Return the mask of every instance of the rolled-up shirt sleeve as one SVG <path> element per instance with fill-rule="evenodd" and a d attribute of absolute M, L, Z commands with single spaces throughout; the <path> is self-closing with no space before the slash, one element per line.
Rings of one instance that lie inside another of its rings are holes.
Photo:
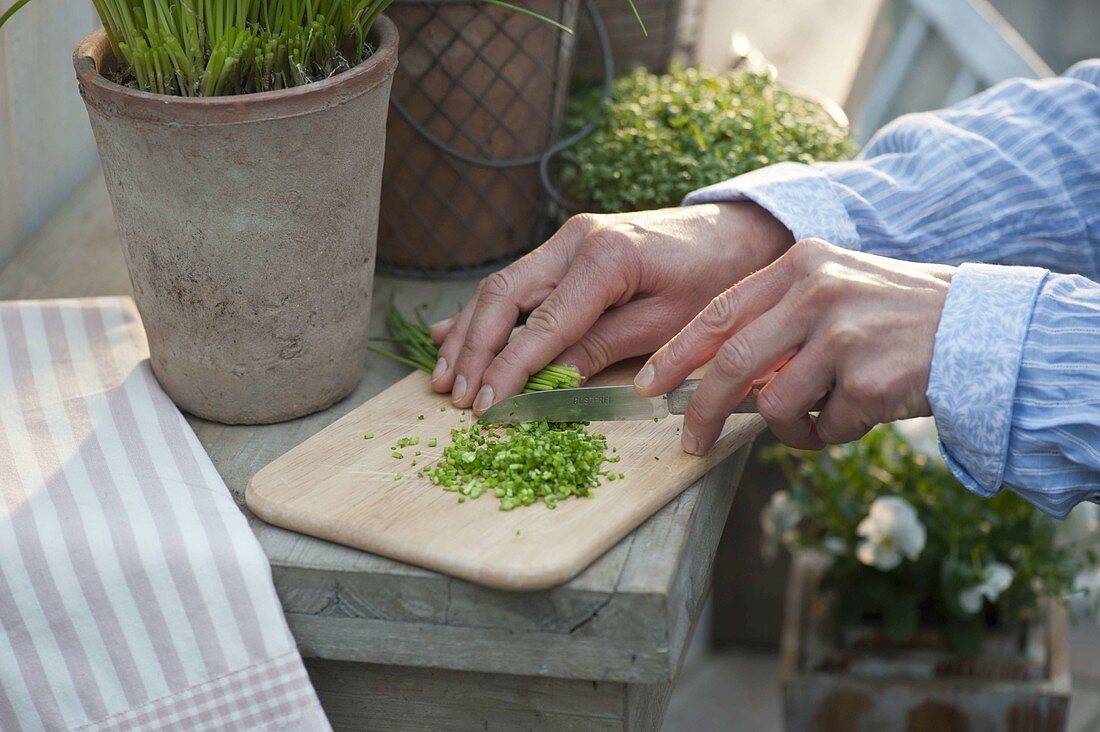
<path fill-rule="evenodd" d="M 818 237 L 844 247 L 901 259 L 962 265 L 954 277 L 936 338 L 928 393 L 948 463 L 965 486 L 986 497 L 1007 485 L 1048 513 L 1063 517 L 1075 503 L 1100 496 L 1100 284 L 1100 120 L 1100 60 L 1079 63 L 1058 79 L 1008 81 L 946 110 L 903 116 L 878 133 L 855 161 L 832 163 L 776 165 L 693 192 L 684 204 L 752 200 L 771 212 L 799 239 Z"/>
<path fill-rule="evenodd" d="M 875 135 L 855 161 L 810 164 L 782 163 L 692 192 L 683 204 L 751 200 L 766 208 L 789 228 L 796 239 L 821 238 L 843 247 L 906 260 L 952 264 L 979 262 L 1035 266 L 1100 279 L 1100 59 L 1076 65 L 1062 77 L 1042 81 L 1018 80 L 1008 81 L 948 109 L 902 116 Z"/>
<path fill-rule="evenodd" d="M 958 478 L 974 492 L 989 497 L 1006 485 L 1053 517 L 1064 518 L 1077 503 L 1100 499 L 1100 285 L 1081 276 L 1053 274 L 1040 268 L 964 265 L 955 273 L 939 326 L 927 393 L 939 431 L 943 455 Z"/>

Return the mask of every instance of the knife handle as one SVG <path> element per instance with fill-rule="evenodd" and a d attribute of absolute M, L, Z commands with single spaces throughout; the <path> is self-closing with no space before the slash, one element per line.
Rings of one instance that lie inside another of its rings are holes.
<path fill-rule="evenodd" d="M 678 387 L 667 394 L 666 399 L 669 413 L 680 415 L 684 414 L 690 400 L 701 380 L 697 379 L 688 379 Z M 758 413 L 756 401 L 761 389 L 771 381 L 773 374 L 754 381 L 744 400 L 733 409 L 733 414 Z M 819 412 L 823 407 L 827 398 L 821 399 L 807 411 Z"/>

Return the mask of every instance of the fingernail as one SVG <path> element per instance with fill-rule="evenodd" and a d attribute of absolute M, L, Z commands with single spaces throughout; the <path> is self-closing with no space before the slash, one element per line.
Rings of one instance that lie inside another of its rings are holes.
<path fill-rule="evenodd" d="M 432 381 L 437 380 L 443 376 L 447 370 L 448 366 L 448 361 L 444 358 L 439 358 L 431 376 Z"/>
<path fill-rule="evenodd" d="M 492 406 L 494 398 L 494 389 L 489 385 L 484 385 L 480 390 L 473 405 L 473 409 L 479 413 L 483 412 Z"/>
<path fill-rule="evenodd" d="M 455 315 L 453 315 L 445 319 L 435 323 L 430 327 L 433 329 L 441 327 L 446 327 L 450 325 L 455 319 Z"/>
<path fill-rule="evenodd" d="M 682 433 L 682 447 L 684 451 L 694 455 L 702 455 L 698 439 L 685 427 Z"/>
<path fill-rule="evenodd" d="M 643 389 L 647 389 L 653 384 L 656 375 L 655 368 L 651 365 L 646 365 L 636 377 L 634 383 L 637 388 Z"/>
<path fill-rule="evenodd" d="M 467 388 L 467 382 L 463 374 L 456 377 L 452 390 L 452 402 L 457 405 L 465 396 Z"/>

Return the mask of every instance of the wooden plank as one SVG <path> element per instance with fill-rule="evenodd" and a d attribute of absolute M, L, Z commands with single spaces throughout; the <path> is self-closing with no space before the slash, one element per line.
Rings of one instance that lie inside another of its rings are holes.
<path fill-rule="evenodd" d="M 963 67 L 958 73 L 954 79 L 945 97 L 943 104 L 946 106 L 952 105 L 975 94 L 979 89 L 979 80 L 968 70 Z"/>
<path fill-rule="evenodd" d="M 705 458 L 689 455 L 680 448 L 682 417 L 599 423 L 593 427 L 607 436 L 609 451 L 622 461 L 607 466 L 626 478 L 603 483 L 590 498 L 561 501 L 553 511 L 540 503 L 503 512 L 494 496 L 462 501 L 416 474 L 419 468 L 437 463 L 451 442 L 450 431 L 475 421 L 470 411 L 451 408 L 448 395 L 433 393 L 427 376 L 417 371 L 259 471 L 247 487 L 247 503 L 256 515 L 274 524 L 500 589 L 527 591 L 547 589 L 573 577 L 668 502 L 758 433 L 759 416 L 734 414 L 716 445 Z M 625 364 L 602 373 L 592 383 L 630 383 L 635 368 Z M 400 439 L 418 439 L 417 445 L 395 449 Z M 683 536 L 686 525 L 673 530 Z"/>
<path fill-rule="evenodd" d="M 854 126 L 855 135 L 861 144 L 865 142 L 886 122 L 889 109 L 929 33 L 929 24 L 918 13 L 910 13 L 902 25 L 867 93 Z"/>
<path fill-rule="evenodd" d="M 629 701 L 625 684 L 446 671 L 315 660 L 307 660 L 307 669 L 335 732 L 385 731 L 396 730 L 433 732 L 497 729 L 533 729 L 562 732 L 621 732 L 627 728 L 628 707 L 646 702 L 634 693 Z M 638 729 L 657 729 L 652 725 Z"/>
<path fill-rule="evenodd" d="M 963 63 L 986 87 L 1014 77 L 1043 78 L 1054 76 L 1053 71 L 1012 27 L 1000 15 L 987 0 L 907 0 L 945 39 Z"/>

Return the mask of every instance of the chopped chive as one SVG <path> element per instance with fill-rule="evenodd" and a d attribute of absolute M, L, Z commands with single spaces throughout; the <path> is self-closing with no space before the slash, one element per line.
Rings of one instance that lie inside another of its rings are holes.
<path fill-rule="evenodd" d="M 391 456 L 395 458 L 396 459 L 403 459 L 404 455 L 396 450 L 391 450 Z"/>
<path fill-rule="evenodd" d="M 374 439 L 374 434 L 372 433 L 368 433 L 364 435 L 364 440 L 369 440 Z"/>
<path fill-rule="evenodd" d="M 434 438 L 430 438 L 427 442 L 427 447 L 436 447 L 437 445 L 437 439 L 433 437 Z"/>
<path fill-rule="evenodd" d="M 509 510 L 541 501 L 550 509 L 569 497 L 585 497 L 604 480 L 614 480 L 614 473 L 601 467 L 610 460 L 606 454 L 607 445 L 605 436 L 591 433 L 580 423 L 552 424 L 541 422 L 502 426 L 484 426 L 479 423 L 452 431 L 452 444 L 444 448 L 443 459 L 426 472 L 431 482 L 445 490 L 476 498 L 485 493 L 496 495 L 501 510 Z"/>
<path fill-rule="evenodd" d="M 420 421 L 422 421 L 425 419 L 425 415 L 421 414 L 420 414 L 417 419 Z"/>

